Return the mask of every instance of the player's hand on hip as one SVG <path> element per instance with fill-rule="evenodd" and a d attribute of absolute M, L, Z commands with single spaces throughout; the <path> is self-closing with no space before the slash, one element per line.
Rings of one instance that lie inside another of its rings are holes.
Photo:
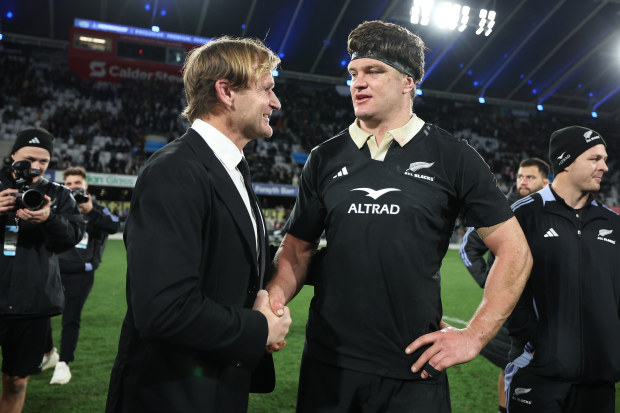
<path fill-rule="evenodd" d="M 451 366 L 467 362 L 471 360 L 478 354 L 481 349 L 480 343 L 473 332 L 467 328 L 463 329 L 457 329 L 446 324 L 442 324 L 442 328 L 445 325 L 441 330 L 426 334 L 413 341 L 405 350 L 406 354 L 411 354 L 424 346 L 429 346 L 412 366 L 411 370 L 415 373 L 421 371 L 421 377 L 424 379 L 437 374 Z"/>

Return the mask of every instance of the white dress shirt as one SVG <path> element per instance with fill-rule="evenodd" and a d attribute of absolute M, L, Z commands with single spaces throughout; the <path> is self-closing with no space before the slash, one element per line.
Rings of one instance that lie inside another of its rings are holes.
<path fill-rule="evenodd" d="M 257 229 L 257 219 L 254 215 L 252 210 L 250 197 L 245 187 L 244 181 L 241 172 L 236 168 L 243 156 L 243 152 L 239 150 L 233 142 L 213 126 L 197 118 L 192 124 L 191 128 L 198 132 L 212 150 L 227 172 L 235 185 L 245 205 L 252 222 L 255 236 L 257 253 L 259 248 Z"/>

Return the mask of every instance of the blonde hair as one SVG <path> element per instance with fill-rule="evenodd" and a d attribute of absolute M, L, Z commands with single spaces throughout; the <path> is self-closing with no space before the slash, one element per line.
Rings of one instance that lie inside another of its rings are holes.
<path fill-rule="evenodd" d="M 245 89 L 252 85 L 257 84 L 260 78 L 269 73 L 280 63 L 280 59 L 258 39 L 246 38 L 236 38 L 224 36 L 194 49 L 188 53 L 183 70 L 183 78 L 187 105 L 182 114 L 191 122 L 213 111 L 218 102 L 215 86 L 216 80 L 223 79 L 230 81 L 231 88 L 236 91 Z"/>

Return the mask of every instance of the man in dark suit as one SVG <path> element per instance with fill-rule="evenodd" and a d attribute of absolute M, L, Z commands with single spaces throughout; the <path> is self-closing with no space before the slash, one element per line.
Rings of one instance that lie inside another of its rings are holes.
<path fill-rule="evenodd" d="M 249 182 L 243 147 L 252 140 L 273 135 L 268 118 L 281 106 L 273 91 L 274 81 L 271 72 L 279 62 L 279 58 L 258 40 L 223 37 L 199 47 L 189 54 L 184 66 L 184 81 L 187 103 L 184 113 L 192 125 L 187 133 L 153 155 L 145 165 L 137 181 L 124 236 L 127 253 L 127 312 L 122 328 L 118 353 L 112 372 L 106 412 L 246 412 L 250 391 L 270 392 L 276 383 L 270 352 L 280 349 L 291 322 L 288 308 L 274 315 L 269 305 L 267 292 L 262 290 L 268 262 L 264 220 Z"/>

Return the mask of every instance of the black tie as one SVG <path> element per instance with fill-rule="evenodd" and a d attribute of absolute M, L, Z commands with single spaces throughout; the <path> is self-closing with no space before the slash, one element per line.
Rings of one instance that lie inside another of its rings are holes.
<path fill-rule="evenodd" d="M 259 206 L 258 201 L 252 187 L 249 166 L 245 158 L 243 156 L 237 167 L 241 173 L 243 178 L 245 187 L 249 196 L 251 208 L 255 218 L 259 249 L 258 259 L 259 269 L 259 289 L 262 285 L 264 275 L 264 267 L 266 258 L 265 253 L 265 236 L 263 230 L 263 223 L 262 216 L 259 210 Z"/>

